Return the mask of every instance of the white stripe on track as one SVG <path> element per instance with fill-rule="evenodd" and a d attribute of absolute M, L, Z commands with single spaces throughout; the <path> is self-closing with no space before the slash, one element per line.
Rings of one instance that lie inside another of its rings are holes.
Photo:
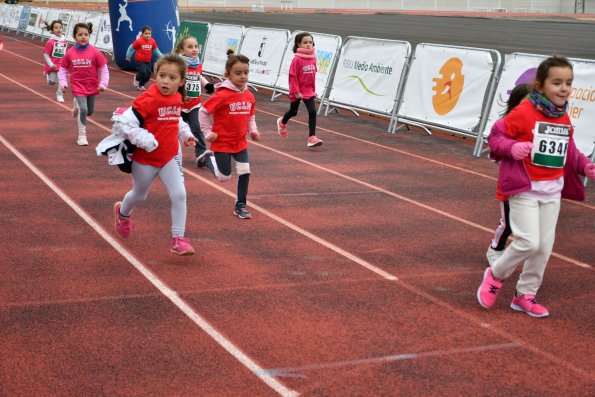
<path fill-rule="evenodd" d="M 289 397 L 298 396 L 297 392 L 288 388 L 268 374 L 251 358 L 218 331 L 205 319 L 180 297 L 176 291 L 172 289 L 108 233 L 88 214 L 49 178 L 4 138 L 4 136 L 0 134 L 0 142 L 6 146 L 18 159 L 36 175 L 79 216 L 109 244 L 132 265 L 152 284 L 180 310 L 231 355 L 261 380 L 280 395 Z"/>

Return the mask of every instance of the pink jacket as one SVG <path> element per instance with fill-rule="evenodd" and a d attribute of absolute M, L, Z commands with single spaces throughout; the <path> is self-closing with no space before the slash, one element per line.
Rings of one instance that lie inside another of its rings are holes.
<path fill-rule="evenodd" d="M 488 138 L 488 142 L 490 147 L 490 158 L 498 162 L 499 166 L 498 186 L 501 193 L 509 197 L 511 196 L 531 189 L 531 182 L 522 160 L 513 160 L 511 152 L 511 146 L 518 142 L 506 134 L 506 125 L 503 119 L 499 119 L 494 125 Z M 585 188 L 579 176 L 580 175 L 584 176 L 584 170 L 586 165 L 590 163 L 589 159 L 576 148 L 573 137 L 571 137 L 569 143 L 566 162 L 564 168 L 564 186 L 561 194 L 562 198 L 580 201 L 585 201 Z"/>

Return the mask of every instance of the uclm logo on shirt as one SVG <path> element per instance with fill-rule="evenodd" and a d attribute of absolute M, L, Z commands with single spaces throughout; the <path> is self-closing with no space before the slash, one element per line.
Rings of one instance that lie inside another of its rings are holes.
<path fill-rule="evenodd" d="M 159 117 L 165 117 L 172 116 L 179 117 L 181 113 L 181 107 L 177 106 L 170 106 L 166 107 L 158 108 L 158 111 Z"/>
<path fill-rule="evenodd" d="M 152 49 L 152 45 L 150 44 L 143 44 L 142 46 L 141 44 L 141 49 L 144 50 L 150 50 Z"/>
<path fill-rule="evenodd" d="M 315 65 L 313 64 L 308 64 L 310 65 L 306 65 L 302 68 L 304 73 L 310 73 L 315 72 Z"/>
<path fill-rule="evenodd" d="M 250 102 L 243 101 L 241 102 L 237 102 L 231 103 L 229 104 L 230 112 L 248 111 L 249 112 L 250 111 L 252 107 L 252 103 Z"/>
<path fill-rule="evenodd" d="M 72 63 L 74 66 L 89 66 L 92 64 L 92 60 L 90 59 L 74 59 L 73 58 Z"/>

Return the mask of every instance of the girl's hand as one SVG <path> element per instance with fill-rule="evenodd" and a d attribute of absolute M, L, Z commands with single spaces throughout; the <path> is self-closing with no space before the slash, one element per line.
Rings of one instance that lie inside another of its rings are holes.
<path fill-rule="evenodd" d="M 192 136 L 185 139 L 184 144 L 187 147 L 192 146 L 194 147 L 198 141 L 196 137 Z"/>
<path fill-rule="evenodd" d="M 68 85 L 63 85 L 62 87 L 61 85 L 61 90 L 62 92 L 66 92 L 67 88 L 68 90 Z"/>
<path fill-rule="evenodd" d="M 213 132 L 212 134 L 205 138 L 206 141 L 211 142 L 215 141 L 217 138 L 217 134 Z"/>
<path fill-rule="evenodd" d="M 511 148 L 511 152 L 513 159 L 518 160 L 520 160 L 524 158 L 531 153 L 532 148 L 534 143 L 530 142 L 518 142 L 514 144 L 513 144 Z"/>
<path fill-rule="evenodd" d="M 593 163 L 591 163 L 586 165 L 584 171 L 585 175 L 587 178 L 592 180 L 595 179 L 595 164 Z"/>
<path fill-rule="evenodd" d="M 98 89 L 99 92 L 104 92 L 106 91 L 106 87 L 102 86 L 99 86 Z"/>
<path fill-rule="evenodd" d="M 132 60 L 128 57 L 126 57 L 126 61 L 129 62 Z"/>
<path fill-rule="evenodd" d="M 301 93 L 297 92 L 295 96 L 297 97 L 295 98 L 302 99 L 302 97 Z"/>
<path fill-rule="evenodd" d="M 254 131 L 250 132 L 250 133 L 252 140 L 257 141 L 260 139 L 260 132 L 256 131 Z"/>

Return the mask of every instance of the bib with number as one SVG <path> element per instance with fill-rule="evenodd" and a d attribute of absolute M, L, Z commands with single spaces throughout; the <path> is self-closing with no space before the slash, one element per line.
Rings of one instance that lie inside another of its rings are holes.
<path fill-rule="evenodd" d="M 197 98 L 201 96 L 201 86 L 200 81 L 201 75 L 194 73 L 188 73 L 186 77 L 186 82 L 185 86 L 187 93 L 188 98 Z"/>
<path fill-rule="evenodd" d="M 54 44 L 52 52 L 52 57 L 57 58 L 62 58 L 65 56 L 67 45 L 65 41 L 59 42 L 61 41 L 55 41 Z"/>
<path fill-rule="evenodd" d="M 571 129 L 571 125 L 555 124 L 544 122 L 537 122 L 534 131 L 533 148 L 531 154 L 532 164 L 545 167 L 554 168 L 562 168 L 565 164 Z"/>

